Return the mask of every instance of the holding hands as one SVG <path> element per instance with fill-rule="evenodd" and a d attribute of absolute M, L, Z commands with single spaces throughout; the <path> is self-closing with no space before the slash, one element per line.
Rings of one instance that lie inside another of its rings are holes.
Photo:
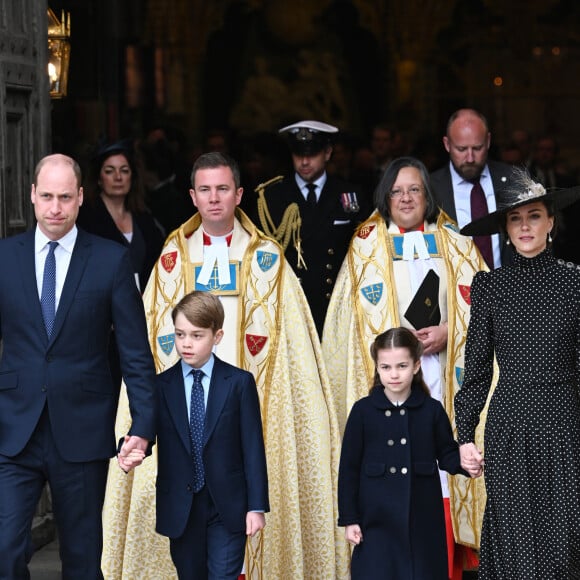
<path fill-rule="evenodd" d="M 474 443 L 466 443 L 459 446 L 461 464 L 462 468 L 469 473 L 472 478 L 474 478 L 481 476 L 483 472 L 484 461 L 483 456 Z"/>
<path fill-rule="evenodd" d="M 145 457 L 148 444 L 147 440 L 137 436 L 125 436 L 123 444 L 117 456 L 119 466 L 127 473 L 132 469 L 142 463 Z"/>

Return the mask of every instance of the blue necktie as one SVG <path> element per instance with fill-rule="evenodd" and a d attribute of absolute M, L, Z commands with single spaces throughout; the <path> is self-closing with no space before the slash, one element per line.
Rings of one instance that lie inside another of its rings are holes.
<path fill-rule="evenodd" d="M 42 313 L 47 334 L 50 339 L 55 318 L 56 304 L 56 269 L 55 250 L 58 245 L 57 241 L 50 241 L 48 254 L 45 262 L 41 295 L 41 305 Z"/>
<path fill-rule="evenodd" d="M 204 484 L 204 471 L 202 455 L 205 411 L 204 393 L 202 383 L 203 371 L 194 369 L 190 372 L 193 376 L 193 382 L 191 394 L 190 417 L 190 430 L 191 450 L 194 468 L 193 487 L 193 492 L 199 492 L 202 488 Z"/>

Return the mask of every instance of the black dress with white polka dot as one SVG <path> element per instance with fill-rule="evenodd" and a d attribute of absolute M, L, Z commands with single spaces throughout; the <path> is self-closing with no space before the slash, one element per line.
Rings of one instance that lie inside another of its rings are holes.
<path fill-rule="evenodd" d="M 490 389 L 494 354 L 500 371 L 498 383 L 491 398 L 485 428 L 485 478 L 487 498 L 482 530 L 479 578 L 487 580 L 547 580 L 580 579 L 580 267 L 554 259 L 549 249 L 530 259 L 515 253 L 513 265 L 490 272 L 479 272 L 474 279 L 471 292 L 471 317 L 467 337 L 464 382 L 455 399 L 455 413 L 460 443 L 473 442 L 475 429 Z"/>

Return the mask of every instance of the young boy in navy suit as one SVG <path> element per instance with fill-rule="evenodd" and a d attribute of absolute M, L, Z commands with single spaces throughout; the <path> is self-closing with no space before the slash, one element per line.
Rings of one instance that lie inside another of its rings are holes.
<path fill-rule="evenodd" d="M 170 551 L 180 579 L 236 579 L 242 570 L 245 551 L 246 536 L 253 536 L 265 526 L 265 512 L 269 511 L 267 471 L 259 401 L 254 376 L 221 360 L 211 352 L 223 337 L 224 310 L 218 297 L 206 292 L 195 291 L 185 296 L 174 308 L 172 316 L 175 327 L 175 347 L 182 360 L 157 377 L 158 407 L 157 443 L 158 457 L 156 531 L 170 538 Z"/>

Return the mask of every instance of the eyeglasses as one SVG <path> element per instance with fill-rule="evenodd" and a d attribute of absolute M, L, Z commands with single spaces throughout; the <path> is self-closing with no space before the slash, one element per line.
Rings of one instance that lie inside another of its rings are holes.
<path fill-rule="evenodd" d="M 402 197 L 405 193 L 413 197 L 417 197 L 423 194 L 423 188 L 418 186 L 412 186 L 406 190 L 401 188 L 397 188 L 390 191 L 389 194 L 390 198 L 398 198 Z"/>

